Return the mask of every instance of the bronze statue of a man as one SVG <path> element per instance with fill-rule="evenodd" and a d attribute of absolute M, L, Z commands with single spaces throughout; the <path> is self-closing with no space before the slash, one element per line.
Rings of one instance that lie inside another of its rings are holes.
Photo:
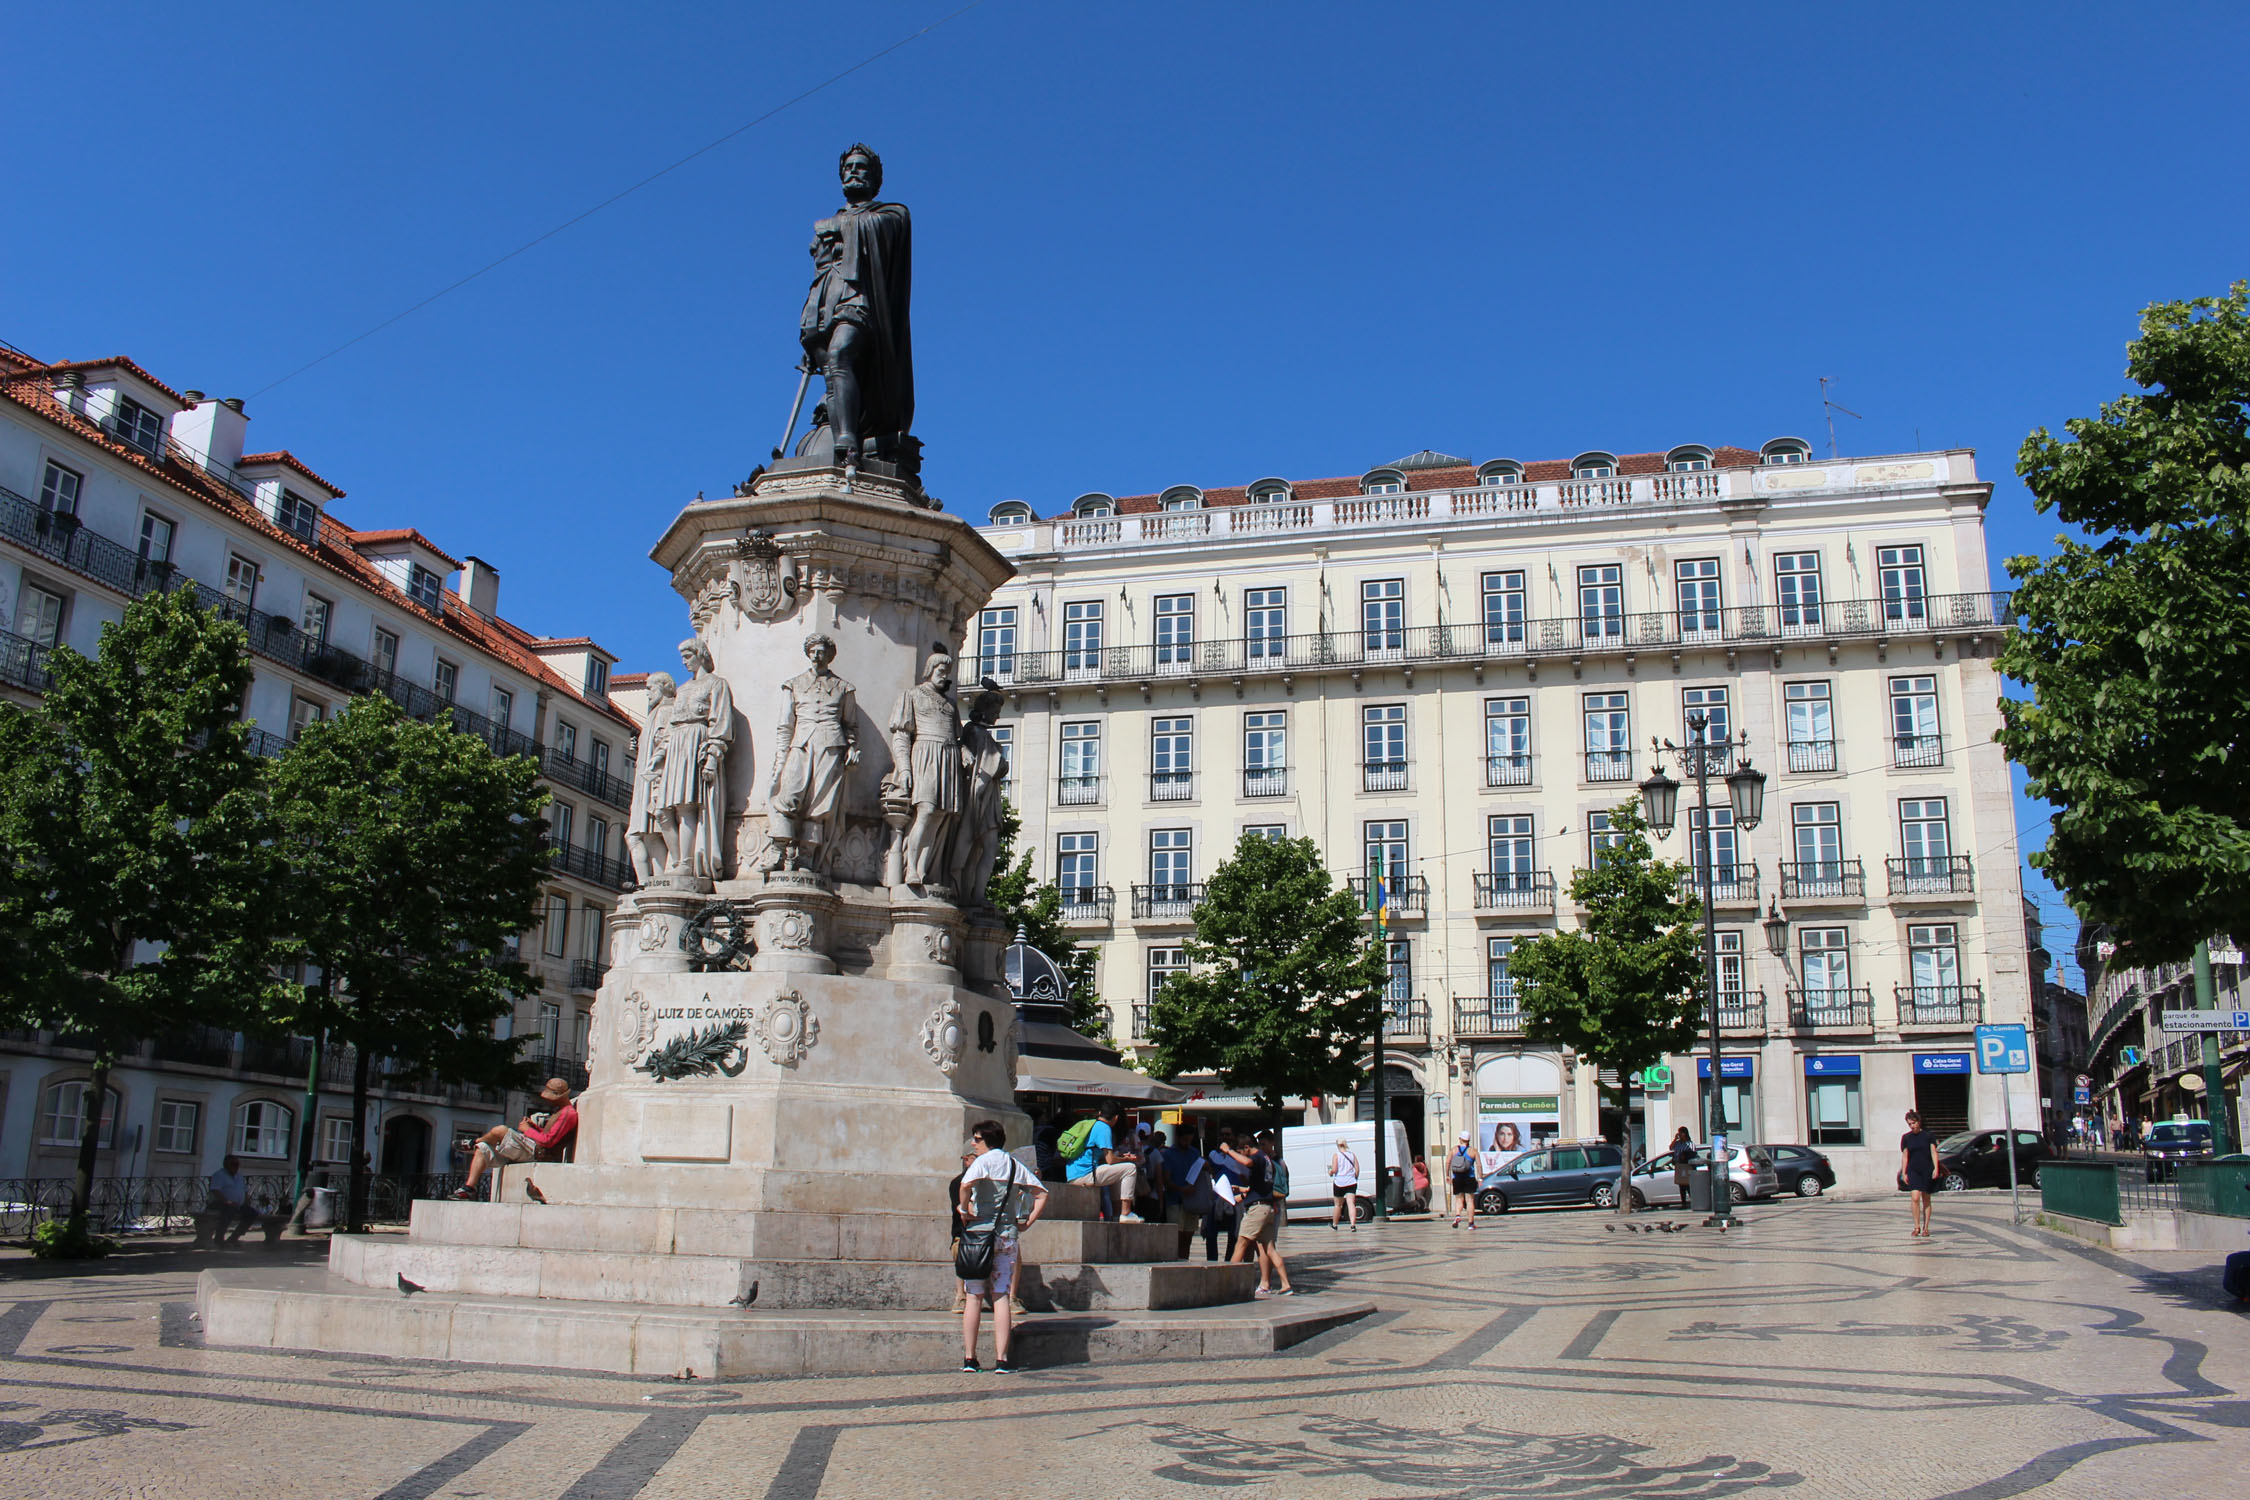
<path fill-rule="evenodd" d="M 867 456 L 902 464 L 911 475 L 917 467 L 909 438 L 914 402 L 909 315 L 911 268 L 910 220 L 904 205 L 875 201 L 883 179 L 880 158 L 866 146 L 855 144 L 841 155 L 839 170 L 845 206 L 817 223 L 810 249 L 816 269 L 801 318 L 800 338 L 808 360 L 824 376 L 827 412 L 838 461 L 851 469 Z"/>

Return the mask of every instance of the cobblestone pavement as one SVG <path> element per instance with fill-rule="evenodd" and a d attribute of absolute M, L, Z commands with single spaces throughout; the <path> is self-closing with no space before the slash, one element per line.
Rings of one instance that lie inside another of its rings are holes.
<path fill-rule="evenodd" d="M 1787 1491 L 1806 1497 L 2200 1496 L 2239 1492 L 2250 1443 L 2250 1320 L 2221 1297 L 2210 1254 L 2121 1258 L 2008 1225 L 2004 1198 L 1941 1198 L 1936 1239 L 1911 1242 L 1904 1204 L 1827 1199 L 1756 1206 L 1743 1232 L 1653 1231 L 1666 1218 L 1565 1211 L 1489 1219 L 1472 1235 L 1438 1220 L 1334 1234 L 1323 1225 L 1292 1226 L 1285 1239 L 1301 1288 L 1373 1297 L 1378 1314 L 1265 1360 L 1053 1368 L 1010 1377 L 950 1374 L 694 1383 L 202 1347 L 192 1316 L 193 1272 L 211 1259 L 167 1254 L 68 1275 L 13 1259 L 0 1269 L 0 1496 L 68 1497 L 477 1497 L 585 1500 L 1188 1496 L 1448 1500 L 1500 1497 L 1708 1497 Z"/>

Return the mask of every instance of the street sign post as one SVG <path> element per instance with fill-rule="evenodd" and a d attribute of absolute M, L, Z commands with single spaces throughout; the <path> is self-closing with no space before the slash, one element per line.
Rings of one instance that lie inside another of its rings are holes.
<path fill-rule="evenodd" d="M 2003 1120 L 2011 1196 L 2012 1222 L 2020 1222 L 2019 1187 L 2017 1173 L 2017 1145 L 2012 1119 L 2012 1100 L 2007 1075 L 2029 1073 L 2031 1065 L 2027 1028 L 2020 1024 L 1986 1024 L 1975 1027 L 1977 1069 L 1980 1073 L 2002 1075 Z"/>

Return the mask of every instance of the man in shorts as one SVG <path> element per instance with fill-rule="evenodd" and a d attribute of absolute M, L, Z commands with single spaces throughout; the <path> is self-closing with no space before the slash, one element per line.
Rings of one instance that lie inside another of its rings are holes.
<path fill-rule="evenodd" d="M 982 1371 L 976 1355 L 983 1307 L 990 1300 L 994 1310 L 995 1373 L 1011 1373 L 1012 1297 L 1018 1260 L 1018 1235 L 1039 1221 L 1049 1197 L 1039 1177 L 1006 1152 L 1004 1127 L 989 1119 L 974 1126 L 971 1139 L 980 1152 L 962 1174 L 955 1207 L 967 1232 L 993 1226 L 1006 1203 L 1011 1221 L 1000 1228 L 994 1260 L 988 1277 L 963 1282 L 966 1301 L 963 1317 L 964 1357 L 961 1369 L 965 1374 Z"/>
<path fill-rule="evenodd" d="M 1239 1264 L 1248 1253 L 1255 1255 L 1260 1281 L 1254 1295 L 1260 1298 L 1295 1295 L 1277 1244 L 1285 1205 L 1274 1191 L 1274 1151 L 1278 1149 L 1277 1139 L 1269 1132 L 1247 1143 L 1246 1179 L 1240 1191 L 1240 1236 L 1231 1260 Z"/>
<path fill-rule="evenodd" d="M 479 1181 L 494 1163 L 517 1163 L 555 1159 L 574 1137 L 579 1117 L 565 1080 L 551 1077 L 544 1085 L 533 1108 L 515 1127 L 497 1126 L 485 1133 L 474 1145 L 465 1183 L 453 1196 L 458 1199 L 476 1198 Z"/>

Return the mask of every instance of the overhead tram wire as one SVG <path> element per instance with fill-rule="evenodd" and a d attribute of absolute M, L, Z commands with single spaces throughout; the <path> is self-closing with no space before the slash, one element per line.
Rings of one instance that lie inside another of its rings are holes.
<path fill-rule="evenodd" d="M 259 397 L 475 281 L 600 212 L 906 46 L 978 7 L 984 0 L 973 0 L 870 54 L 567 219 L 252 392 L 249 399 Z"/>

